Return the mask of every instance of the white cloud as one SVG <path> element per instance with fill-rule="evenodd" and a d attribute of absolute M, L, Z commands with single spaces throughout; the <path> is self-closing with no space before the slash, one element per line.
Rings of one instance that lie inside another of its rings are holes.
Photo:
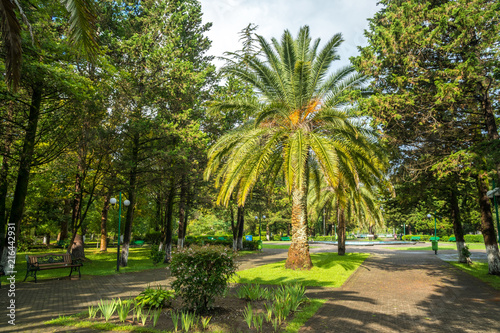
<path fill-rule="evenodd" d="M 357 46 L 367 44 L 363 33 L 368 27 L 367 19 L 372 17 L 381 8 L 376 6 L 378 0 L 257 0 L 201 0 L 204 22 L 213 22 L 213 27 L 207 35 L 213 42 L 209 55 L 221 56 L 225 51 L 234 51 L 241 48 L 238 39 L 238 33 L 250 23 L 254 23 L 259 26 L 257 33 L 268 39 L 272 37 L 280 38 L 285 29 L 290 30 L 294 36 L 302 25 L 310 25 L 310 32 L 313 39 L 320 38 L 324 43 L 335 34 L 341 32 L 345 41 L 338 50 L 342 60 L 336 65 L 345 65 L 349 63 L 348 58 L 358 54 Z"/>

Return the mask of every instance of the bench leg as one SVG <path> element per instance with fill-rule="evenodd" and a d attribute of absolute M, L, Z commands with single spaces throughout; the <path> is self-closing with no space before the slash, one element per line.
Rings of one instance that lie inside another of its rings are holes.
<path fill-rule="evenodd" d="M 37 279 L 36 275 L 38 270 L 36 270 L 34 274 L 35 282 L 36 283 L 37 283 Z"/>
<path fill-rule="evenodd" d="M 71 266 L 70 271 L 69 277 L 71 277 L 73 270 L 73 266 L 72 268 Z"/>
<path fill-rule="evenodd" d="M 25 278 L 23 281 L 24 282 L 25 282 L 28 276 L 29 272 L 29 270 L 27 270 Z"/>

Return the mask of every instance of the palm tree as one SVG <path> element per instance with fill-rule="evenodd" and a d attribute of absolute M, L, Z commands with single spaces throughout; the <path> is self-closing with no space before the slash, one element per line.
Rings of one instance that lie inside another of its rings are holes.
<path fill-rule="evenodd" d="M 21 32 L 21 25 L 16 12 L 17 11 L 31 32 L 31 28 L 28 20 L 19 2 L 11 0 L 0 0 L 0 22 L 2 30 L 2 40 L 3 46 L 6 52 L 5 60 L 6 68 L 6 80 L 7 86 L 16 90 L 20 82 L 22 53 Z M 84 50 L 89 59 L 93 60 L 96 54 L 97 48 L 94 1 L 88 0 L 60 0 L 70 15 L 69 20 L 69 39 L 78 47 Z"/>
<path fill-rule="evenodd" d="M 256 36 L 264 58 L 257 57 L 242 59 L 243 66 L 236 63 L 223 69 L 225 73 L 237 77 L 255 90 L 255 98 L 239 98 L 216 102 L 211 105 L 212 109 L 222 112 L 237 109 L 244 110 L 252 116 L 246 123 L 220 138 L 209 150 L 209 160 L 205 174 L 206 179 L 214 173 L 216 186 L 220 188 L 217 199 L 218 204 L 228 205 L 232 192 L 236 193 L 238 205 L 243 206 L 248 195 L 260 177 L 265 175 L 267 184 L 272 185 L 278 176 L 282 176 L 292 200 L 292 241 L 285 267 L 295 269 L 308 269 L 312 267 L 307 238 L 307 199 L 309 179 L 323 177 L 329 186 L 337 187 L 340 174 L 349 186 L 355 187 L 359 177 L 357 164 L 373 172 L 379 172 L 371 162 L 370 147 L 375 143 L 370 131 L 362 126 L 350 110 L 349 96 L 354 92 L 364 93 L 363 86 L 366 79 L 355 72 L 351 66 L 344 67 L 329 75 L 329 70 L 333 61 L 338 59 L 337 49 L 343 40 L 340 33 L 335 35 L 319 50 L 319 38 L 312 42 L 308 26 L 303 26 L 295 40 L 289 31 L 285 31 L 280 41 L 272 39 L 270 43 L 261 36 Z"/>

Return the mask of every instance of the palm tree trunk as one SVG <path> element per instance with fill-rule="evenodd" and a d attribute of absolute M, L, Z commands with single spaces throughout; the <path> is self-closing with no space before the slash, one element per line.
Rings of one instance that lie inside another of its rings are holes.
<path fill-rule="evenodd" d="M 487 195 L 487 186 L 483 175 L 477 175 L 477 183 L 479 198 L 479 203 L 481 214 L 481 229 L 484 239 L 488 262 L 489 274 L 496 275 L 500 275 L 500 255 L 498 245 L 496 238 L 491 209 L 490 201 Z"/>
<path fill-rule="evenodd" d="M 289 269 L 310 269 L 313 265 L 310 257 L 308 240 L 307 237 L 307 184 L 305 177 L 303 183 L 295 187 L 292 191 L 292 242 L 288 252 L 288 257 L 284 266 Z"/>
<path fill-rule="evenodd" d="M 340 208 L 338 210 L 338 226 L 337 230 L 338 240 L 338 255 L 345 255 L 346 251 L 346 247 L 345 243 L 346 239 L 346 230 L 345 217 L 345 213 L 344 209 Z"/>

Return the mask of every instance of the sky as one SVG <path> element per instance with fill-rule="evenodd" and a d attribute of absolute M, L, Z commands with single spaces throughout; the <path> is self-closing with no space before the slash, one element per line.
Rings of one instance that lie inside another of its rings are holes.
<path fill-rule="evenodd" d="M 212 47 L 208 53 L 214 56 L 222 56 L 223 52 L 241 49 L 238 33 L 250 23 L 258 24 L 257 34 L 264 36 L 268 40 L 273 37 L 280 38 L 284 30 L 288 29 L 295 38 L 300 27 L 306 25 L 310 26 L 310 34 L 313 39 L 320 38 L 323 46 L 335 33 L 342 33 L 344 40 L 338 51 L 341 58 L 334 67 L 349 65 L 349 57 L 358 55 L 357 46 L 367 45 L 364 30 L 368 28 L 368 20 L 382 7 L 377 5 L 378 0 L 201 0 L 204 23 L 212 22 L 212 29 L 206 34 L 212 41 Z M 218 67 L 222 65 L 222 61 L 214 61 Z"/>

